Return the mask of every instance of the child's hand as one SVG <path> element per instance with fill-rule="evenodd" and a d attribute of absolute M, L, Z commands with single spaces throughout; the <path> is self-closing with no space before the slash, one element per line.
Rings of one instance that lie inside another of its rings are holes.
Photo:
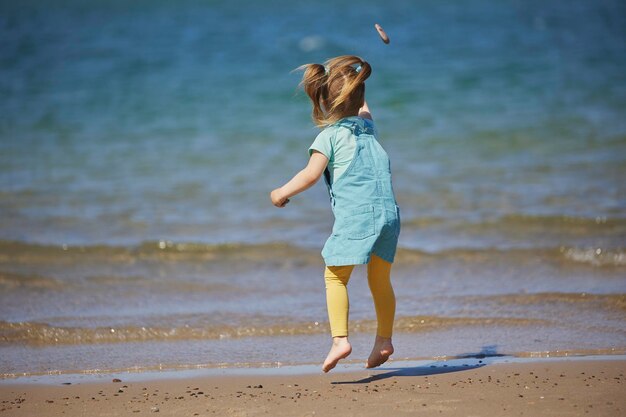
<path fill-rule="evenodd" d="M 284 208 L 285 206 L 289 201 L 289 199 L 281 195 L 280 188 L 277 188 L 270 193 L 270 197 L 272 202 L 275 206 L 280 208 Z"/>

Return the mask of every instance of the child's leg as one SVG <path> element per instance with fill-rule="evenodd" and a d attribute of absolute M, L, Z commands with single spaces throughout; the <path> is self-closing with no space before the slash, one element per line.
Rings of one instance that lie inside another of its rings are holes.
<path fill-rule="evenodd" d="M 368 275 L 368 282 L 372 295 L 375 306 L 378 324 L 377 335 L 384 338 L 391 338 L 392 335 L 396 304 L 395 295 L 391 284 L 390 277 L 391 268 L 392 264 L 373 254 L 372 255 L 367 269 Z"/>
<path fill-rule="evenodd" d="M 366 367 L 370 368 L 379 366 L 387 360 L 394 350 L 391 341 L 396 306 L 395 295 L 390 281 L 391 263 L 385 261 L 376 255 L 372 254 L 368 267 L 368 281 L 375 305 L 378 325 L 375 343 L 367 363 Z"/>
<path fill-rule="evenodd" d="M 349 304 L 347 285 L 351 274 L 355 265 L 349 265 L 347 266 L 327 266 L 324 273 L 326 290 L 327 307 L 332 337 L 348 336 L 348 326 Z"/>
<path fill-rule="evenodd" d="M 334 368 L 339 360 L 345 358 L 351 353 L 352 349 L 348 339 L 348 325 L 349 303 L 347 289 L 347 285 L 354 266 L 330 266 L 325 269 L 325 278 L 327 301 L 327 306 L 331 331 L 333 338 L 333 344 L 322 367 L 323 372 L 327 372 Z"/>

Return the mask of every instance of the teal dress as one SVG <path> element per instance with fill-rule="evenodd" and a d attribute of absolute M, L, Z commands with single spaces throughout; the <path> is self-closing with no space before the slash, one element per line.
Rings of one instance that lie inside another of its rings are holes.
<path fill-rule="evenodd" d="M 400 229 L 400 211 L 393 192 L 391 175 L 390 162 L 387 154 L 375 137 L 373 122 L 359 117 L 347 117 L 331 125 L 325 129 L 348 129 L 355 138 L 356 144 L 353 159 L 342 175 L 332 182 L 327 167 L 324 174 L 330 198 L 331 206 L 335 219 L 331 235 L 327 240 L 322 251 L 322 255 L 327 266 L 335 266 L 365 264 L 369 262 L 372 252 L 389 263 L 394 261 Z"/>

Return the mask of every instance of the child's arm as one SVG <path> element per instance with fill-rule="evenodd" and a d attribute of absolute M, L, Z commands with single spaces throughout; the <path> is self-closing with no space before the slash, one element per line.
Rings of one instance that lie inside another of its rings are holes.
<path fill-rule="evenodd" d="M 309 188 L 318 181 L 325 169 L 328 163 L 328 158 L 323 154 L 314 150 L 306 167 L 295 175 L 291 180 L 281 187 L 276 189 L 271 192 L 270 197 L 274 206 L 282 208 L 289 202 L 289 198 Z"/>
<path fill-rule="evenodd" d="M 362 118 L 373 120 L 371 113 L 366 101 L 364 100 L 363 106 L 359 109 L 358 116 Z"/>

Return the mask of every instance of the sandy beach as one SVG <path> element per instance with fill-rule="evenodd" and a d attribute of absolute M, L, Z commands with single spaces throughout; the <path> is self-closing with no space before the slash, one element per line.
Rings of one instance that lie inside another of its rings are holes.
<path fill-rule="evenodd" d="M 480 361 L 445 363 L 412 367 L 396 367 L 393 362 L 379 370 L 293 375 L 246 375 L 159 379 L 129 382 L 122 376 L 102 382 L 56 382 L 52 384 L 0 384 L 0 416 L 105 416 L 128 415 L 198 416 L 209 415 L 232 416 L 334 416 L 374 416 L 435 415 L 458 416 L 622 416 L 626 407 L 624 392 L 626 360 L 582 359 L 553 361 L 543 359 L 524 363 L 484 363 Z"/>

